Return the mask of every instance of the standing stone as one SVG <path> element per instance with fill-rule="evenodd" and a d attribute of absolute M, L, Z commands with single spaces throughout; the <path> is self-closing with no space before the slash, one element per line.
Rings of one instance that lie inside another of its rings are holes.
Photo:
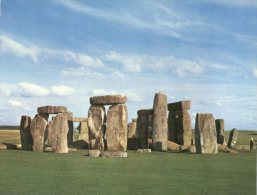
<path fill-rule="evenodd" d="M 53 121 L 49 121 L 47 127 L 47 144 L 48 146 L 52 146 L 52 127 Z"/>
<path fill-rule="evenodd" d="M 80 122 L 78 129 L 79 131 L 79 140 L 84 140 L 88 143 L 89 143 L 88 130 L 88 126 L 87 122 Z"/>
<path fill-rule="evenodd" d="M 147 116 L 151 115 L 152 117 L 153 111 L 152 109 L 141 109 L 143 110 L 138 110 L 137 115 L 138 113 L 137 123 L 136 132 L 137 130 L 137 135 L 140 141 L 140 148 L 144 149 L 149 147 L 148 141 L 148 137 L 151 137 L 152 140 L 152 132 L 151 135 L 148 135 L 149 132 L 147 131 L 152 131 L 152 124 L 148 124 L 150 123 L 152 123 L 152 118 Z M 149 117 L 149 123 L 148 123 L 148 119 Z M 149 129 L 148 126 L 148 125 L 149 125 Z"/>
<path fill-rule="evenodd" d="M 44 148 L 45 131 L 46 131 L 47 122 L 42 116 L 38 115 L 36 115 L 34 119 L 31 120 L 31 122 L 30 129 L 33 140 L 33 151 L 36 152 L 43 152 Z"/>
<path fill-rule="evenodd" d="M 235 148 L 236 143 L 238 135 L 238 130 L 235 128 L 233 128 L 231 132 L 230 132 L 228 144 L 227 146 L 230 148 Z"/>
<path fill-rule="evenodd" d="M 66 119 L 68 126 L 68 132 L 67 137 L 68 147 L 72 147 L 73 141 L 73 129 L 74 131 L 73 121 L 68 119 L 74 118 L 73 117 L 73 113 L 71 112 L 66 112 L 65 114 L 67 115 L 67 119 Z"/>
<path fill-rule="evenodd" d="M 216 119 L 215 121 L 217 136 L 217 143 L 220 144 L 224 144 L 225 139 L 224 132 L 224 120 L 222 119 Z"/>
<path fill-rule="evenodd" d="M 22 150 L 26 150 L 30 151 L 33 150 L 33 140 L 30 130 L 31 121 L 31 117 L 29 116 L 23 116 L 21 117 L 20 126 L 20 134 L 21 140 Z"/>
<path fill-rule="evenodd" d="M 90 106 L 88 114 L 88 132 L 90 149 L 94 149 L 103 150 L 105 149 L 105 142 L 104 138 L 105 134 L 105 125 L 106 117 L 105 110 L 104 106 Z"/>
<path fill-rule="evenodd" d="M 156 93 L 154 98 L 153 111 L 153 145 L 152 145 L 154 150 L 155 150 L 162 151 L 160 150 L 166 151 L 167 149 L 168 134 L 167 111 L 167 96 L 164 94 L 160 93 Z"/>
<path fill-rule="evenodd" d="M 55 118 L 53 121 L 52 128 L 52 148 L 53 152 L 58 153 L 68 153 L 68 143 L 67 136 L 69 129 L 67 119 L 67 114 L 65 113 L 59 113 Z"/>
<path fill-rule="evenodd" d="M 128 138 L 135 138 L 136 136 L 136 127 L 137 123 L 132 121 L 133 122 L 128 123 L 128 128 L 127 126 L 128 132 Z"/>
<path fill-rule="evenodd" d="M 217 136 L 216 132 L 215 121 L 213 116 L 214 115 L 205 113 L 206 114 L 201 113 L 197 113 L 195 125 L 195 138 L 196 152 L 202 154 L 206 153 L 210 154 L 214 154 L 218 153 Z"/>
<path fill-rule="evenodd" d="M 107 150 L 112 151 L 117 151 L 121 150 L 122 151 L 126 151 L 127 145 L 127 120 L 128 116 L 127 111 L 127 106 L 123 104 L 116 104 L 118 105 L 113 105 L 109 107 L 107 115 L 106 130 L 106 132 Z"/>
<path fill-rule="evenodd" d="M 190 109 L 191 105 L 191 101 L 189 100 L 185 100 L 187 101 L 182 101 L 168 104 L 169 114 L 168 122 L 169 134 L 169 140 L 184 146 L 190 146 L 191 144 L 192 131 L 191 128 L 191 118 L 189 112 L 186 110 Z"/>
<path fill-rule="evenodd" d="M 153 115 L 151 114 L 153 113 L 147 115 L 147 139 L 152 139 L 153 132 L 152 131 L 153 119 Z"/>

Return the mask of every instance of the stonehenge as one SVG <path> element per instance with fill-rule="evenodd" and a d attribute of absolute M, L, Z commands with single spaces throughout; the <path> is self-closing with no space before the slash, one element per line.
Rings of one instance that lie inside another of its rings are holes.
<path fill-rule="evenodd" d="M 74 117 L 72 113 L 64 106 L 43 106 L 37 108 L 37 113 L 33 120 L 28 116 L 22 116 L 20 122 L 21 148 L 24 150 L 32 150 L 35 152 L 43 152 L 46 146 L 48 151 L 56 153 L 68 153 L 72 148 L 85 149 L 90 149 L 90 156 L 95 157 L 127 157 L 126 149 L 129 149 L 142 151 L 151 149 L 157 151 L 187 152 L 205 154 L 217 154 L 218 148 L 225 144 L 224 133 L 224 119 L 214 119 L 213 115 L 208 113 L 197 113 L 195 124 L 195 129 L 191 129 L 191 118 L 188 111 L 191 107 L 191 101 L 187 100 L 170 103 L 167 102 L 167 96 L 160 92 L 155 94 L 152 109 L 141 109 L 137 111 L 137 118 L 132 118 L 131 122 L 128 122 L 127 97 L 120 95 L 93 96 L 89 98 L 90 104 L 87 117 Z M 228 144 L 228 148 L 235 148 L 237 136 L 237 130 L 233 129 L 230 134 Z M 78 132 L 74 138 L 74 122 L 79 123 L 77 128 Z"/>
<path fill-rule="evenodd" d="M 167 114 L 167 97 L 164 93 L 163 95 L 161 92 L 155 94 L 153 106 L 153 117 L 152 136 L 152 144 L 153 150 L 164 151 L 168 150 L 167 149 L 168 133 Z"/>
<path fill-rule="evenodd" d="M 208 113 L 197 113 L 196 117 L 195 128 L 195 138 L 196 152 L 202 154 L 214 154 L 218 153 L 217 135 L 216 131 L 215 122 L 213 115 Z"/>
<path fill-rule="evenodd" d="M 187 100 L 188 101 L 182 101 L 168 104 L 169 115 L 168 118 L 169 139 L 169 140 L 179 144 L 181 145 L 190 146 L 191 144 L 191 137 L 192 133 L 191 126 L 191 119 L 190 115 L 188 111 L 189 110 L 191 106 L 191 102 Z"/>

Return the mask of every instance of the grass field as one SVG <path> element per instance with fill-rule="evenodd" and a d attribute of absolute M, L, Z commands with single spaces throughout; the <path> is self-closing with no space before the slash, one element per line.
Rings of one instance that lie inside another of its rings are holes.
<path fill-rule="evenodd" d="M 218 194 L 249 195 L 256 194 L 256 153 L 250 153 L 246 152 L 237 154 L 221 153 L 214 155 L 206 155 L 160 152 L 153 152 L 149 154 L 139 154 L 132 151 L 128 151 L 128 158 L 124 159 L 106 158 L 91 158 L 86 155 L 88 151 L 84 150 L 74 151 L 67 154 L 41 153 L 36 153 L 27 151 L 13 150 L 0 150 L 0 194 L 171 194 L 180 195 Z M 240 143 L 248 142 L 248 134 L 254 134 L 254 132 L 241 132 L 244 138 Z M 0 140 L 13 140 L 9 135 L 4 139 L 2 130 L 0 132 Z"/>

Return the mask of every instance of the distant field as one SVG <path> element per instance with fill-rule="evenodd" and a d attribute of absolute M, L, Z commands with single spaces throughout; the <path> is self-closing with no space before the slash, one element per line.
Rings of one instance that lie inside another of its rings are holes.
<path fill-rule="evenodd" d="M 20 143 L 20 135 L 19 130 L 13 129 L 11 130 L 3 129 L 1 130 L 0 131 L 0 143 L 5 142 Z M 251 137 L 253 137 L 256 141 L 257 139 L 257 131 L 241 130 L 240 130 L 238 134 L 238 138 L 237 143 L 239 145 L 248 145 Z M 225 139 L 227 143 L 228 139 L 230 131 L 226 131 L 225 134 Z M 77 140 L 78 136 L 78 132 L 76 130 L 74 133 L 74 140 Z"/>

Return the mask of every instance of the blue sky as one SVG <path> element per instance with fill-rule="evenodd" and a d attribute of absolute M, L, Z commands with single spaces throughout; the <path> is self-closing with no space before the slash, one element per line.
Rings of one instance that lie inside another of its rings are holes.
<path fill-rule="evenodd" d="M 90 96 L 110 94 L 123 94 L 128 96 L 128 104 L 129 120 L 135 116 L 138 109 L 152 108 L 154 93 L 161 91 L 167 94 L 169 103 L 189 99 L 193 102 L 190 111 L 193 125 L 196 113 L 201 112 L 213 113 L 216 118 L 224 118 L 226 129 L 236 128 L 241 129 L 257 129 L 257 36 L 257 2 L 253 0 L 187 0 L 183 1 L 175 0 L 146 1 L 104 0 L 97 1 L 89 0 L 1 0 L 0 33 L 0 125 L 9 124 L 19 124 L 20 116 L 25 114 L 35 116 L 37 106 L 48 105 L 64 105 L 77 116 L 87 116 Z"/>

